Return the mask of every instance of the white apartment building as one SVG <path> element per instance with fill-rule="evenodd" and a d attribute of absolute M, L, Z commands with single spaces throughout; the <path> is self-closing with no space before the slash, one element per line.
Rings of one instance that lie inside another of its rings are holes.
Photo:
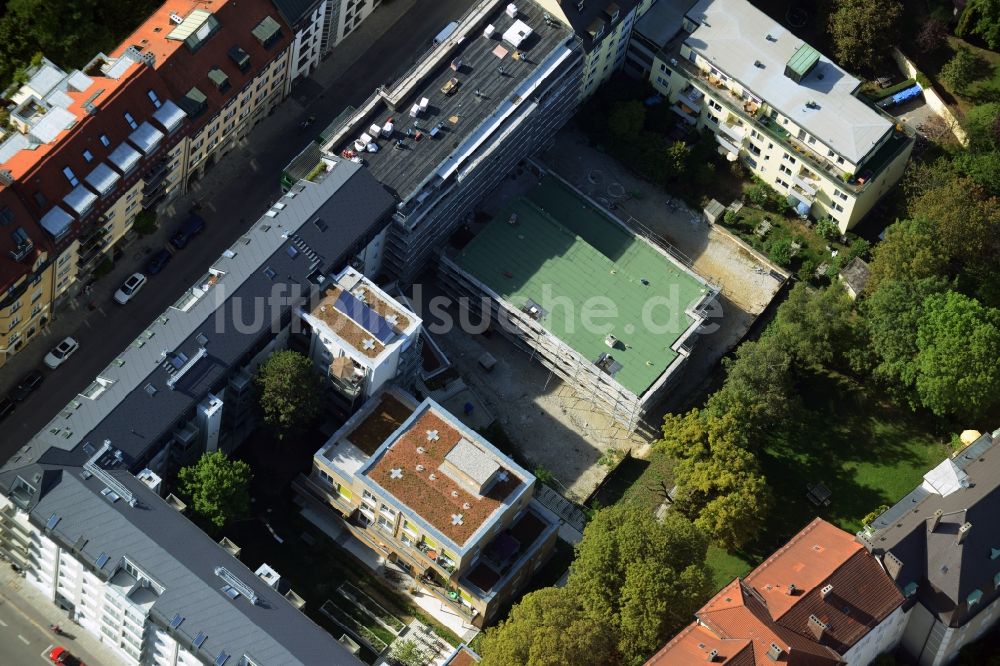
<path fill-rule="evenodd" d="M 688 124 L 713 132 L 719 151 L 731 160 L 741 160 L 751 172 L 778 191 L 802 216 L 831 217 L 844 232 L 858 223 L 903 174 L 914 140 L 890 117 L 855 96 L 861 82 L 745 0 L 700 0 L 684 14 L 679 32 L 655 55 L 649 74 L 650 82 L 671 101 L 673 110 Z"/>
<path fill-rule="evenodd" d="M 327 0 L 325 24 L 325 35 L 323 49 L 324 53 L 331 49 L 352 32 L 380 5 L 382 0 Z"/>
<path fill-rule="evenodd" d="M 412 380 L 420 361 L 420 339 L 421 319 L 355 269 L 348 266 L 337 276 L 318 301 L 307 310 L 300 308 L 297 313 L 309 326 L 309 353 L 321 374 L 328 379 L 336 397 L 348 407 L 363 403 L 391 380 L 396 379 L 405 385 Z"/>

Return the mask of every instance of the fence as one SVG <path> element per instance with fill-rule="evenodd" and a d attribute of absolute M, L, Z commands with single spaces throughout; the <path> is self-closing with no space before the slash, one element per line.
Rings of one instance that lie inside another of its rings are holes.
<path fill-rule="evenodd" d="M 936 115 L 940 117 L 959 142 L 964 146 L 968 145 L 968 137 L 957 118 L 929 83 L 927 77 L 917 69 L 916 65 L 897 48 L 893 48 L 892 56 L 902 73 L 906 76 L 919 82 L 923 88 L 923 93 L 926 104 Z"/>

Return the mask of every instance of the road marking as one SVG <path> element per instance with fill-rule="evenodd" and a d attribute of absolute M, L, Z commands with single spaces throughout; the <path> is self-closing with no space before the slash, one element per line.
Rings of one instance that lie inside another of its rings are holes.
<path fill-rule="evenodd" d="M 22 635 L 18 633 L 18 639 L 20 639 L 24 644 L 29 645 L 30 645 L 30 641 Z"/>

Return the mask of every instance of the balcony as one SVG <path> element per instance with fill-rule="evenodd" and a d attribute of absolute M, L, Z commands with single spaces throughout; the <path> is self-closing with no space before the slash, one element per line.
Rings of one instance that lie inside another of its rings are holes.
<path fill-rule="evenodd" d="M 747 127 L 731 115 L 727 120 L 719 125 L 719 129 L 730 138 L 735 145 L 740 146 L 742 145 L 747 135 Z"/>
<path fill-rule="evenodd" d="M 353 400 L 359 396 L 364 389 L 366 375 L 365 369 L 357 364 L 349 356 L 341 356 L 333 360 L 329 368 L 329 377 L 334 388 L 348 399 Z"/>
<path fill-rule="evenodd" d="M 803 191 L 808 197 L 815 197 L 818 191 L 820 183 L 817 177 L 804 169 L 794 176 L 792 181 L 794 186 Z"/>

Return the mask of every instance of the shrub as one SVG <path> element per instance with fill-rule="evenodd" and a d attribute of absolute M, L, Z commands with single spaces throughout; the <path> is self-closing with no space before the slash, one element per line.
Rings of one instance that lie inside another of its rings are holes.
<path fill-rule="evenodd" d="M 769 258 L 776 263 L 782 266 L 789 266 L 792 257 L 791 246 L 791 240 L 787 238 L 778 238 L 771 241 L 768 245 L 767 250 Z"/>
<path fill-rule="evenodd" d="M 830 218 L 823 218 L 816 223 L 814 229 L 816 234 L 828 241 L 834 241 L 841 235 L 838 225 Z"/>
<path fill-rule="evenodd" d="M 985 76 L 989 67 L 985 60 L 967 49 L 963 48 L 958 50 L 955 54 L 940 70 L 939 78 L 953 90 L 960 93 L 965 91 L 971 83 Z"/>
<path fill-rule="evenodd" d="M 745 194 L 750 203 L 757 207 L 764 207 L 768 202 L 771 197 L 770 192 L 768 187 L 762 183 L 757 182 L 747 187 Z"/>
<path fill-rule="evenodd" d="M 143 237 L 151 234 L 157 230 L 157 220 L 156 213 L 152 210 L 147 209 L 140 212 L 136 217 L 133 226 L 134 231 Z"/>

